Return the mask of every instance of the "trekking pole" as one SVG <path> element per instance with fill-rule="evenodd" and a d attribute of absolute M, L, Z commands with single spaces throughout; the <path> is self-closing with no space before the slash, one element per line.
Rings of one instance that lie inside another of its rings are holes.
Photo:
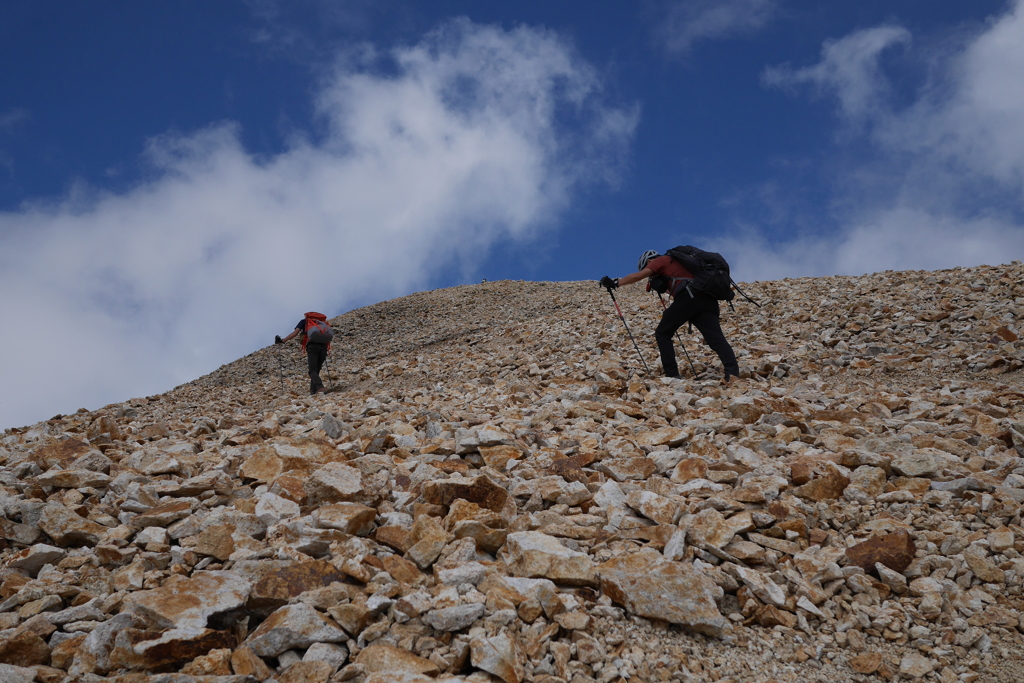
<path fill-rule="evenodd" d="M 328 351 L 325 361 L 331 391 L 334 391 L 333 380 L 330 369 L 330 352 Z"/>
<path fill-rule="evenodd" d="M 753 304 L 759 308 L 761 308 L 761 306 L 758 302 L 751 298 L 743 292 L 740 288 L 737 283 L 730 278 L 730 282 L 733 288 L 738 292 L 746 299 Z M 730 303 L 731 306 L 731 300 Z"/>
<path fill-rule="evenodd" d="M 695 380 L 700 378 L 689 356 L 684 344 L 679 336 L 678 330 L 677 328 L 675 336 L 681 347 L 694 375 Z M 659 292 L 655 292 L 662 306 L 663 311 L 667 309 L 667 307 Z"/>
<path fill-rule="evenodd" d="M 278 363 L 279 369 L 279 375 L 280 385 L 283 390 L 284 387 L 284 379 L 283 377 L 284 373 L 283 369 L 283 365 L 280 354 L 280 349 L 275 354 Z M 278 335 L 275 339 L 275 345 L 279 344 L 280 337 Z"/>
<path fill-rule="evenodd" d="M 623 324 L 635 348 L 643 366 L 648 376 L 652 375 L 630 330 L 621 310 L 611 287 L 606 287 L 607 290 L 612 300 L 619 317 Z"/>

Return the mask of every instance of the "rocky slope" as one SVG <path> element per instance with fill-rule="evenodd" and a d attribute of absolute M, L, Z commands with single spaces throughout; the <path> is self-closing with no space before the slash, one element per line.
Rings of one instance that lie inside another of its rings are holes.
<path fill-rule="evenodd" d="M 120 680 L 125 683 L 391 681 L 766 681 L 914 679 L 942 681 L 1018 681 L 1024 666 L 1024 527 L 1024 388 L 1021 381 L 1024 266 L 1008 266 L 750 283 L 744 287 L 764 308 L 742 303 L 722 317 L 747 379 L 721 387 L 718 363 L 693 335 L 680 334 L 701 378 L 676 381 L 646 376 L 606 294 L 593 283 L 496 282 L 417 294 L 338 316 L 328 395 L 309 397 L 297 347 L 267 347 L 173 391 L 4 432 L 0 449 L 0 681 Z M 661 305 L 638 285 L 618 292 L 624 313 L 652 370 L 657 370 L 652 334 Z"/>

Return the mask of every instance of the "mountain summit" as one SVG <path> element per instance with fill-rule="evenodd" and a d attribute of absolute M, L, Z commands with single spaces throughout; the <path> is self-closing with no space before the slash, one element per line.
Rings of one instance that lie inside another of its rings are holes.
<path fill-rule="evenodd" d="M 646 376 L 609 298 L 594 282 L 494 282 L 415 294 L 337 316 L 326 394 L 306 396 L 305 360 L 294 345 L 270 346 L 171 391 L 4 432 L 0 445 L 0 672 L 3 681 L 152 683 L 522 681 L 576 683 L 631 681 L 860 681 L 867 675 L 943 681 L 1018 681 L 1024 666 L 1024 382 L 1024 265 L 797 279 L 742 285 L 763 307 L 742 303 L 722 314 L 723 327 L 739 358 L 742 379 L 723 386 L 717 358 L 695 337 L 679 333 L 698 376 L 682 361 L 683 380 Z M 649 367 L 657 368 L 653 333 L 662 305 L 636 287 L 617 296 Z"/>

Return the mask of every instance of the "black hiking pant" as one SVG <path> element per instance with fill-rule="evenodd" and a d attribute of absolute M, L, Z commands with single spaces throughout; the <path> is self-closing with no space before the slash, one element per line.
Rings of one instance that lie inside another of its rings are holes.
<path fill-rule="evenodd" d="M 314 394 L 319 390 L 323 389 L 324 386 L 319 374 L 327 358 L 327 344 L 321 343 L 308 342 L 306 347 L 308 366 L 308 372 L 310 379 L 310 393 Z"/>
<path fill-rule="evenodd" d="M 718 355 L 724 367 L 725 377 L 738 376 L 739 370 L 735 355 L 721 329 L 719 303 L 715 298 L 697 293 L 693 297 L 683 288 L 665 311 L 655 333 L 665 375 L 669 377 L 680 377 L 673 342 L 673 336 L 680 327 L 689 322 L 698 328 L 708 346 Z"/>

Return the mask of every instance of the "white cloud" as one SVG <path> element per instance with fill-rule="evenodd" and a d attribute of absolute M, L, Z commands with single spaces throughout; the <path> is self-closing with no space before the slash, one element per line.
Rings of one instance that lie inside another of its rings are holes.
<path fill-rule="evenodd" d="M 391 52 L 391 63 L 340 64 L 316 100 L 326 131 L 314 141 L 300 141 L 274 158 L 258 159 L 245 152 L 232 123 L 219 123 L 189 135 L 166 135 L 150 142 L 146 152 L 159 177 L 122 195 L 87 190 L 0 216 L 0 319 L 6 321 L 0 343 L 0 426 L 22 424 L 66 412 L 163 390 L 218 367 L 288 331 L 305 309 L 334 314 L 356 303 L 412 292 L 448 268 L 467 268 L 497 239 L 527 239 L 555 221 L 577 185 L 602 179 L 621 162 L 636 123 L 636 114 L 606 105 L 595 73 L 554 33 L 524 27 L 508 31 L 457 20 L 428 35 L 420 44 Z"/>
<path fill-rule="evenodd" d="M 1017 0 L 1008 12 L 990 25 L 953 56 L 944 73 L 945 79 L 931 85 L 916 105 L 903 112 L 891 113 L 879 134 L 881 144 L 930 156 L 935 160 L 952 163 L 971 173 L 985 176 L 1021 192 L 1024 188 L 1024 89 L 1020 85 L 1024 80 L 1024 0 Z"/>
<path fill-rule="evenodd" d="M 928 63 L 928 80 L 910 92 L 904 87 L 904 106 L 898 105 L 881 59 L 888 47 L 910 44 L 910 33 L 898 26 L 882 26 L 857 32 L 824 44 L 820 63 L 795 70 L 787 66 L 770 68 L 764 73 L 765 84 L 790 88 L 810 86 L 816 94 L 835 97 L 840 111 L 842 141 L 861 147 L 863 161 L 836 172 L 830 232 L 804 230 L 783 244 L 767 245 L 756 228 L 747 227 L 744 239 L 731 242 L 751 271 L 760 277 L 790 275 L 857 274 L 888 269 L 930 269 L 1003 263 L 1024 257 L 1024 93 L 1018 84 L 1024 83 L 1024 0 L 1017 0 L 1006 12 L 972 33 L 963 33 L 960 43 L 922 56 L 909 51 L 895 57 Z"/>
<path fill-rule="evenodd" d="M 896 26 L 882 26 L 856 32 L 841 39 L 826 41 L 822 49 L 822 60 L 816 65 L 795 70 L 787 66 L 767 68 L 763 75 L 763 82 L 768 86 L 791 87 L 806 84 L 811 85 L 819 93 L 832 93 L 837 97 L 844 117 L 857 124 L 872 116 L 877 116 L 886 104 L 885 96 L 888 90 L 888 83 L 883 77 L 879 62 L 883 51 L 892 46 L 910 44 L 911 36 L 906 29 Z"/>
<path fill-rule="evenodd" d="M 773 280 L 797 276 L 855 275 L 886 270 L 933 270 L 975 265 L 1004 263 L 1024 256 L 1024 231 L 1017 225 L 995 218 L 964 219 L 954 216 L 932 213 L 922 209 L 901 205 L 885 210 L 873 211 L 861 221 L 852 222 L 833 235 L 803 235 L 783 242 L 771 241 L 757 229 L 749 226 L 737 234 L 713 241 L 711 246 L 729 256 L 734 277 L 742 281 Z"/>
<path fill-rule="evenodd" d="M 766 25 L 773 17 L 777 9 L 776 0 L 677 0 L 669 6 L 667 15 L 658 30 L 659 36 L 670 51 L 688 52 L 697 41 L 705 39 L 719 39 L 756 32 Z"/>

